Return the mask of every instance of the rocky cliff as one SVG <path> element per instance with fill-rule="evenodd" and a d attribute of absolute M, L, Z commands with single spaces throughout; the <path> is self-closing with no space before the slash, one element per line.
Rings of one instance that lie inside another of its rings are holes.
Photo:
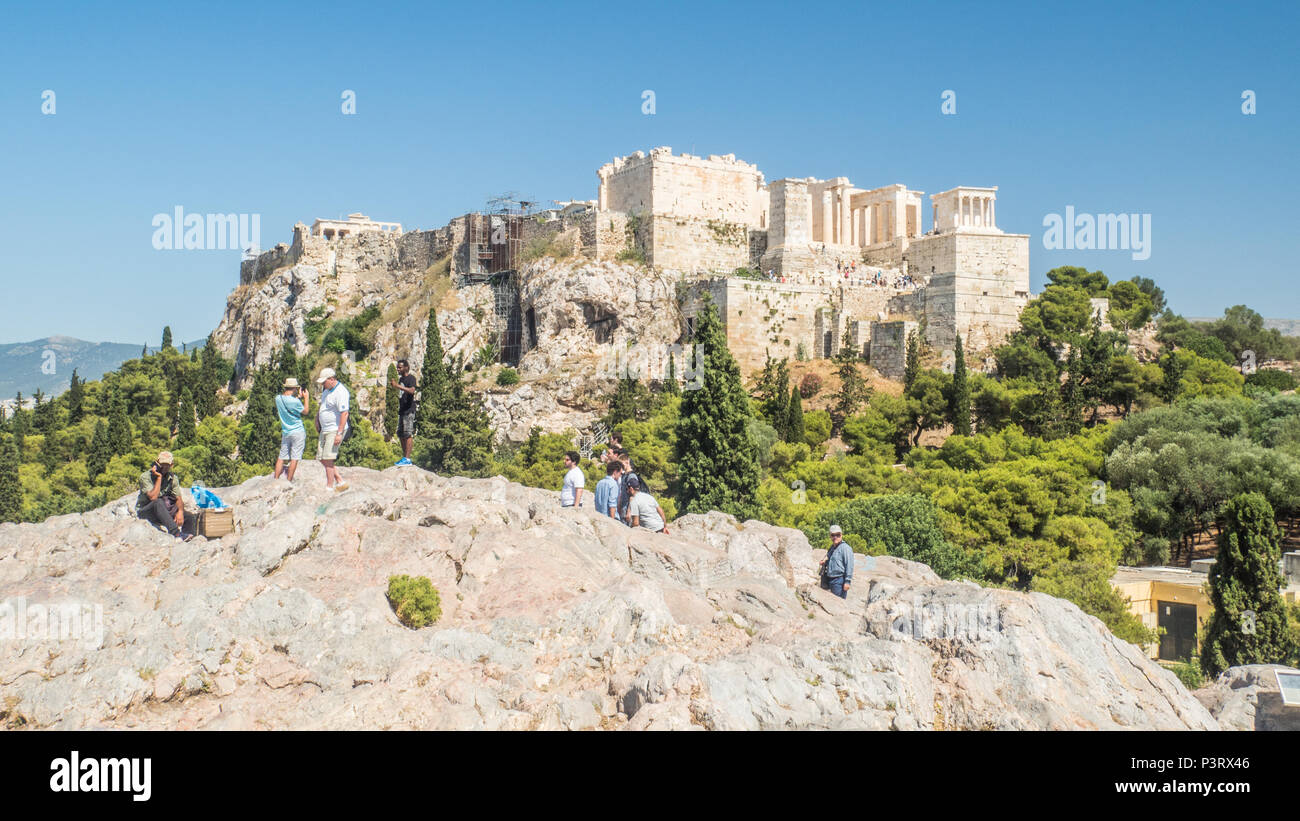
<path fill-rule="evenodd" d="M 554 494 L 495 480 L 444 478 L 414 468 L 347 471 L 353 487 L 342 495 L 326 492 L 318 464 L 308 463 L 293 486 L 264 476 L 219 492 L 235 507 L 236 531 L 220 540 L 180 543 L 132 517 L 130 497 L 85 514 L 58 517 L 37 525 L 0 525 L 0 601 L 25 601 L 26 616 L 0 615 L 8 649 L 0 661 L 0 720 L 12 728 L 461 728 L 748 729 L 791 728 L 952 729 L 1214 729 L 1217 721 L 1173 676 L 1065 600 L 942 581 L 922 564 L 862 557 L 847 602 L 817 588 L 814 576 L 819 555 L 799 532 L 715 514 L 682 517 L 666 535 L 631 530 L 583 509 L 561 509 Z M 443 616 L 433 625 L 416 631 L 400 625 L 385 595 L 392 574 L 425 574 L 441 593 Z M 63 609 L 62 633 L 31 615 Z"/>
<path fill-rule="evenodd" d="M 234 387 L 248 387 L 253 369 L 267 364 L 287 340 L 301 357 L 310 349 L 304 327 L 312 314 L 332 320 L 354 316 L 374 304 L 383 312 L 374 326 L 374 351 L 357 362 L 352 381 L 360 408 L 378 425 L 384 407 L 382 380 L 389 363 L 405 357 L 418 377 L 422 371 L 428 308 L 437 306 L 441 337 L 447 355 L 471 359 L 479 348 L 498 337 L 494 293 L 488 284 L 454 289 L 443 266 L 428 264 L 430 255 L 406 252 L 392 237 L 361 242 L 362 236 L 326 256 L 269 252 L 259 257 L 259 278 L 250 277 L 230 295 L 223 319 L 213 336 L 214 344 L 236 364 Z M 524 265 L 519 274 L 519 307 L 529 348 L 519 361 L 520 383 L 508 389 L 495 387 L 489 378 L 478 386 L 496 432 L 515 441 L 523 441 L 534 424 L 551 433 L 588 427 L 615 384 L 617 362 L 634 346 L 660 354 L 682 337 L 683 327 L 673 277 L 630 264 L 545 258 Z M 274 269 L 276 261 L 291 263 Z"/>

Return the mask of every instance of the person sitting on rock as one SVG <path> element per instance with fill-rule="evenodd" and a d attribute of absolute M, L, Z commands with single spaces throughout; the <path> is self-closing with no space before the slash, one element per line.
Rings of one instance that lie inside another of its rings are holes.
<path fill-rule="evenodd" d="M 842 529 L 837 525 L 831 525 L 829 533 L 832 544 L 820 566 L 823 579 L 832 593 L 842 598 L 846 598 L 851 585 L 855 560 L 853 550 L 843 539 Z"/>
<path fill-rule="evenodd" d="M 194 538 L 197 520 L 195 515 L 184 510 L 180 486 L 173 471 L 174 459 L 170 452 L 163 451 L 139 479 L 139 493 L 136 504 L 137 517 L 151 522 L 174 536 L 187 542 Z"/>
<path fill-rule="evenodd" d="M 629 494 L 628 510 L 629 524 L 633 527 L 640 527 L 667 535 L 668 530 L 665 524 L 666 516 L 663 510 L 650 493 L 641 490 L 639 478 L 633 477 L 628 480 L 627 487 Z"/>
<path fill-rule="evenodd" d="M 617 506 L 620 488 L 619 478 L 622 472 L 622 463 L 612 458 L 606 465 L 607 476 L 601 479 L 594 490 L 595 508 L 599 514 L 618 519 L 618 510 Z"/>

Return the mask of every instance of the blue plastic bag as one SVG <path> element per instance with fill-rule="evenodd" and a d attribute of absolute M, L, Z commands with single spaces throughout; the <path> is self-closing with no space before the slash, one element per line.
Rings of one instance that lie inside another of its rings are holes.
<path fill-rule="evenodd" d="M 222 501 L 216 494 L 196 482 L 191 488 L 191 493 L 194 499 L 196 506 L 201 509 L 224 509 L 225 505 Z"/>

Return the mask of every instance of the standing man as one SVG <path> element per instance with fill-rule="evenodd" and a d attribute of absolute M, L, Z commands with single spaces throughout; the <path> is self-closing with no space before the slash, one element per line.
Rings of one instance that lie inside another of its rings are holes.
<path fill-rule="evenodd" d="M 628 507 L 629 522 L 632 527 L 640 527 L 668 535 L 668 530 L 665 525 L 666 515 L 651 494 L 641 490 L 639 479 L 633 477 L 628 480 L 627 486 L 630 496 Z"/>
<path fill-rule="evenodd" d="M 417 381 L 410 371 L 407 359 L 400 359 L 397 364 L 399 379 L 390 383 L 402 393 L 399 400 L 399 421 L 397 431 L 403 453 L 403 458 L 396 462 L 396 466 L 412 466 L 410 458 L 415 427 L 416 409 L 415 397 Z"/>
<path fill-rule="evenodd" d="M 317 418 L 318 429 L 320 433 L 318 443 L 318 457 L 325 469 L 327 489 L 332 488 L 338 493 L 348 489 L 348 484 L 340 479 L 335 465 L 342 442 L 348 428 L 348 419 L 350 408 L 350 395 L 348 389 L 338 381 L 335 371 L 330 368 L 324 368 L 316 381 L 324 388 L 320 401 Z"/>
<path fill-rule="evenodd" d="M 610 460 L 606 465 L 607 476 L 599 481 L 594 491 L 594 504 L 598 514 L 618 519 L 617 504 L 620 486 L 619 479 L 622 472 L 622 463 L 616 460 Z"/>
<path fill-rule="evenodd" d="M 615 451 L 622 468 L 620 478 L 620 488 L 617 506 L 620 520 L 630 525 L 630 519 L 627 512 L 630 498 L 628 487 L 629 482 L 633 480 L 639 481 L 639 476 L 633 471 L 629 453 L 626 449 L 620 448 Z"/>
<path fill-rule="evenodd" d="M 278 479 L 288 462 L 286 477 L 292 483 L 299 461 L 302 457 L 305 447 L 305 429 L 302 423 L 302 416 L 306 411 L 309 401 L 308 394 L 300 388 L 295 378 L 289 377 L 282 386 L 282 394 L 276 397 L 275 403 L 282 429 L 282 438 L 279 456 L 275 465 L 274 478 Z"/>
<path fill-rule="evenodd" d="M 579 466 L 580 456 L 576 451 L 568 451 L 564 457 L 564 464 L 566 472 L 563 482 L 560 499 L 562 507 L 582 507 L 581 499 L 585 485 L 585 475 Z"/>
<path fill-rule="evenodd" d="M 832 544 L 820 566 L 823 586 L 841 598 L 846 598 L 851 585 L 855 561 L 853 551 L 843 539 L 842 529 L 837 525 L 831 525 L 829 533 Z"/>
<path fill-rule="evenodd" d="M 194 538 L 197 521 L 196 515 L 185 511 L 179 485 L 173 472 L 174 458 L 170 452 L 163 451 L 139 479 L 139 492 L 136 504 L 137 516 L 165 529 L 173 536 L 187 542 Z"/>

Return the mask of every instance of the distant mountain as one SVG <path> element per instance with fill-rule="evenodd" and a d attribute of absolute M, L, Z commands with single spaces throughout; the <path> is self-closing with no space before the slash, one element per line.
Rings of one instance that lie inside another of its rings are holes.
<path fill-rule="evenodd" d="M 1277 329 L 1283 336 L 1300 336 L 1300 319 L 1294 319 L 1266 318 L 1262 321 L 1265 329 Z M 1188 321 L 1193 322 L 1212 322 L 1218 319 L 1222 319 L 1222 316 L 1218 317 L 1187 317 Z"/>
<path fill-rule="evenodd" d="M 12 398 L 18 390 L 29 397 L 37 388 L 53 397 L 68 389 L 74 368 L 82 379 L 95 380 L 120 366 L 123 361 L 141 356 L 142 343 L 93 343 L 65 336 L 52 336 L 47 338 L 23 343 L 0 344 L 0 398 Z M 203 340 L 186 345 L 190 348 L 202 346 Z"/>

